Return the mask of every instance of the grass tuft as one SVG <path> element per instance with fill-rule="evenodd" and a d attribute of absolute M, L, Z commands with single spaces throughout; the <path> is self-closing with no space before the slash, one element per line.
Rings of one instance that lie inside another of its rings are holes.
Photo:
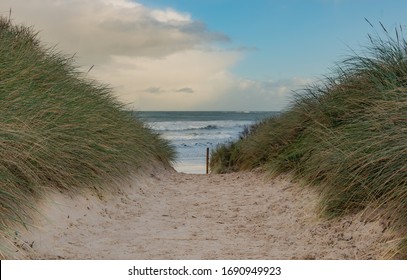
<path fill-rule="evenodd" d="M 297 92 L 289 108 L 277 116 L 258 124 L 255 130 L 246 137 L 235 143 L 221 147 L 214 153 L 211 163 L 212 170 L 223 171 L 249 169 L 260 167 L 275 173 L 292 172 L 298 178 L 316 187 L 321 194 L 320 208 L 326 216 L 333 217 L 364 209 L 369 205 L 377 205 L 388 214 L 389 223 L 404 236 L 393 256 L 407 259 L 407 91 L 407 41 L 402 37 L 403 33 L 401 27 L 392 35 L 382 26 L 384 36 L 369 36 L 369 43 L 363 55 L 355 54 L 338 64 L 334 72 L 317 83 Z"/>
<path fill-rule="evenodd" d="M 173 160 L 174 156 L 173 148 L 128 112 L 113 96 L 109 87 L 90 80 L 77 70 L 72 57 L 66 56 L 52 48 L 42 46 L 33 28 L 15 25 L 8 19 L 0 18 L 0 208 L 0 234 L 6 236 L 16 224 L 27 224 L 35 211 L 36 201 L 42 197 L 51 189 L 76 192 L 83 188 L 98 188 L 129 174 L 134 170 L 158 160 L 167 164 Z"/>

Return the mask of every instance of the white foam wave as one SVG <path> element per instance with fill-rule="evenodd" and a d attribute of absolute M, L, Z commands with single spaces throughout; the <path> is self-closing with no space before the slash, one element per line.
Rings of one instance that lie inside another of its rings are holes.
<path fill-rule="evenodd" d="M 240 130 L 246 126 L 250 125 L 254 122 L 250 121 L 232 121 L 225 120 L 221 121 L 176 121 L 152 122 L 148 123 L 150 127 L 154 130 L 162 132 L 167 131 L 184 131 L 199 130 L 234 129 L 238 129 Z"/>

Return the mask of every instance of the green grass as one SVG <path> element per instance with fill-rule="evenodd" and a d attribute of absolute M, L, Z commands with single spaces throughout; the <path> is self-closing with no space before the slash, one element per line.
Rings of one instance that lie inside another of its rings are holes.
<path fill-rule="evenodd" d="M 363 54 L 354 54 L 337 65 L 333 73 L 317 83 L 297 92 L 289 108 L 277 116 L 262 122 L 246 138 L 227 146 L 219 147 L 212 157 L 211 164 L 212 170 L 222 171 L 261 168 L 274 173 L 291 172 L 298 179 L 315 187 L 321 195 L 320 209 L 328 217 L 334 217 L 361 210 L 374 205 L 386 213 L 393 228 L 397 229 L 403 240 L 390 257 L 407 258 L 407 41 L 401 37 L 402 29 L 396 29 L 394 37 L 383 26 L 384 36 L 369 36 L 370 42 Z"/>
<path fill-rule="evenodd" d="M 109 87 L 86 78 L 86 74 L 80 73 L 74 63 L 73 58 L 41 45 L 37 35 L 32 28 L 14 25 L 8 19 L 0 18 L 0 205 L 0 234 L 6 236 L 16 224 L 27 224 L 35 211 L 36 201 L 44 196 L 51 189 L 73 192 L 77 192 L 84 188 L 99 188 L 126 176 L 143 166 L 159 161 L 168 164 L 174 159 L 174 152 L 172 147 L 131 115 L 113 96 Z"/>

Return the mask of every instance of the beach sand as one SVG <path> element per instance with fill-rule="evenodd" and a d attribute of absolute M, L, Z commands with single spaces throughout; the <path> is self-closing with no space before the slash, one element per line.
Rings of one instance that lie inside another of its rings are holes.
<path fill-rule="evenodd" d="M 223 175 L 212 174 L 208 175 L 185 174 L 162 168 L 158 168 L 138 175 L 113 195 L 97 196 L 92 194 L 75 197 L 59 193 L 52 194 L 41 206 L 36 226 L 16 233 L 18 239 L 13 258 L 30 259 L 381 259 L 391 234 L 379 219 L 367 219 L 362 213 L 331 220 L 319 218 L 317 211 L 318 196 L 310 188 L 300 187 L 286 175 L 271 179 L 260 173 L 252 172 L 242 172 Z"/>

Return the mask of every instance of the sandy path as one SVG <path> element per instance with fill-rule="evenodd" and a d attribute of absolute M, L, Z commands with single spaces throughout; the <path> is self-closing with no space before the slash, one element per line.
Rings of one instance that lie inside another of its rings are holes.
<path fill-rule="evenodd" d="M 265 180 L 262 175 L 250 172 L 221 175 L 202 175 L 182 174 L 171 171 L 162 171 L 139 177 L 113 197 L 99 199 L 91 195 L 73 198 L 56 194 L 50 199 L 56 202 L 45 203 L 41 211 L 46 214 L 42 219 L 41 226 L 28 232 L 20 232 L 20 249 L 16 257 L 42 259 L 211 259 L 375 259 L 382 258 L 383 250 L 386 246 L 387 232 L 379 221 L 365 221 L 360 214 L 330 221 L 322 220 L 317 217 L 316 208 L 317 197 L 308 189 L 301 188 L 290 181 L 286 175 L 272 180 Z"/>

